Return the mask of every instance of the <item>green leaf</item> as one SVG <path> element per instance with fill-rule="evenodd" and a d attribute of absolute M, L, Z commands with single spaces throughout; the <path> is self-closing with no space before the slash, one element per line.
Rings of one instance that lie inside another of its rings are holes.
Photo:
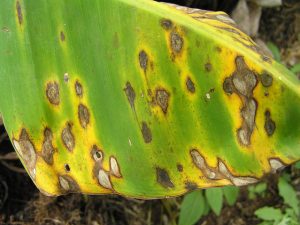
<path fill-rule="evenodd" d="M 234 205 L 238 197 L 239 193 L 239 188 L 237 187 L 232 186 L 228 186 L 223 188 L 223 192 L 227 202 L 230 206 Z"/>
<path fill-rule="evenodd" d="M 255 187 L 253 185 L 249 185 L 251 186 L 248 186 L 248 198 L 251 199 L 255 199 L 256 196 L 255 191 Z"/>
<path fill-rule="evenodd" d="M 259 225 L 274 225 L 274 223 L 269 221 L 264 221 L 258 224 Z"/>
<path fill-rule="evenodd" d="M 273 55 L 275 60 L 279 62 L 281 62 L 281 56 L 279 48 L 273 43 L 272 42 L 268 42 L 267 45 L 270 50 L 271 51 Z"/>
<path fill-rule="evenodd" d="M 192 225 L 198 221 L 201 217 L 203 214 L 205 206 L 205 203 L 202 191 L 195 191 L 186 195 L 183 200 L 181 207 L 179 218 L 179 225 Z"/>
<path fill-rule="evenodd" d="M 270 207 L 264 207 L 255 211 L 255 215 L 259 218 L 263 220 L 272 221 L 277 221 L 281 220 L 282 216 L 283 216 L 280 210 Z"/>
<path fill-rule="evenodd" d="M 222 189 L 220 188 L 211 188 L 206 190 L 205 193 L 206 198 L 211 208 L 216 215 L 220 215 L 221 209 L 222 209 L 223 201 L 223 196 Z"/>
<path fill-rule="evenodd" d="M 203 216 L 204 216 L 208 215 L 211 209 L 206 198 L 204 198 L 205 204 L 204 203 L 205 207 L 204 206 Z"/>
<path fill-rule="evenodd" d="M 290 69 L 293 73 L 295 73 L 295 74 L 300 72 L 300 63 L 299 63 L 295 65 Z"/>
<path fill-rule="evenodd" d="M 298 161 L 298 162 L 294 164 L 294 166 L 296 169 L 300 169 L 300 161 Z"/>
<path fill-rule="evenodd" d="M 260 194 L 260 195 L 265 192 L 267 188 L 267 184 L 265 183 L 260 183 L 254 186 L 256 187 L 253 189 L 255 189 L 255 193 Z"/>
<path fill-rule="evenodd" d="M 296 214 L 297 215 L 299 215 L 299 200 L 297 197 L 296 191 L 294 189 L 285 179 L 281 178 L 279 180 L 278 189 L 279 187 L 279 192 L 280 196 L 284 199 L 284 203 L 292 207 Z"/>

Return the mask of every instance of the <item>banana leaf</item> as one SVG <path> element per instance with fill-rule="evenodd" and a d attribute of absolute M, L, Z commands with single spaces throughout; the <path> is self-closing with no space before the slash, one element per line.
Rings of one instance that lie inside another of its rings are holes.
<path fill-rule="evenodd" d="M 248 36 L 238 29 L 235 23 L 224 12 L 211 12 L 147 0 L 97 0 L 93 1 L 75 0 L 69 1 L 63 0 L 1 0 L 0 14 L 0 111 L 7 131 L 16 151 L 28 173 L 40 191 L 48 195 L 57 195 L 75 192 L 90 194 L 118 194 L 131 197 L 147 199 L 181 195 L 194 189 L 231 185 L 239 186 L 254 183 L 266 175 L 300 159 L 300 85 L 298 79 L 286 69 L 264 53 Z"/>

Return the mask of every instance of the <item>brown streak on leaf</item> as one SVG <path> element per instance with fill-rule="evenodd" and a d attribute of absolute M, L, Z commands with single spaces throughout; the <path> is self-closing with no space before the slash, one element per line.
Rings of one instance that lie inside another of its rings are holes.
<path fill-rule="evenodd" d="M 160 184 L 164 187 L 167 188 L 174 188 L 174 185 L 171 180 L 167 171 L 164 169 L 158 167 L 156 168 L 157 182 Z"/>
<path fill-rule="evenodd" d="M 23 21 L 23 17 L 22 10 L 21 6 L 20 1 L 17 1 L 16 3 L 16 7 L 18 19 L 20 25 L 22 25 Z"/>

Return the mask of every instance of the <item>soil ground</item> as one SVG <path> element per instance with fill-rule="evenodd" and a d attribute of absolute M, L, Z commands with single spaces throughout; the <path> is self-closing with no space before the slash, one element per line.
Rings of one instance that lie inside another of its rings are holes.
<path fill-rule="evenodd" d="M 129 199 L 117 196 L 85 196 L 78 194 L 72 194 L 55 198 L 47 197 L 40 193 L 24 171 L 19 161 L 15 159 L 12 147 L 2 126 L 0 129 L 0 224 L 52 224 L 50 225 L 64 224 L 85 225 L 83 224 L 100 225 L 161 225 L 174 224 L 178 216 L 180 204 L 182 197 L 173 199 L 148 201 Z M 284 1 L 284 6 L 270 9 L 264 9 L 260 24 L 260 28 L 258 36 L 265 42 L 272 41 L 275 45 L 279 46 L 282 57 L 282 61 L 289 67 L 300 61 L 300 5 L 299 1 Z M 263 206 L 268 206 L 283 207 L 281 198 L 279 197 L 276 183 L 279 175 L 272 175 L 265 178 L 268 186 L 265 196 L 252 201 L 248 197 L 247 188 L 242 188 L 237 202 L 233 207 L 227 206 L 223 207 L 222 214 L 218 217 L 211 213 L 207 216 L 201 219 L 197 224 L 206 225 L 223 225 L 227 224 L 242 225 L 254 225 L 260 222 L 254 215 L 254 211 Z M 195 0 L 179 1 L 176 2 L 187 6 L 213 10 L 222 10 L 230 13 L 237 1 L 221 0 Z M 292 175 L 292 183 L 297 190 L 300 191 L 300 173 L 290 167 L 285 170 Z M 174 3 L 177 1 L 168 1 Z"/>

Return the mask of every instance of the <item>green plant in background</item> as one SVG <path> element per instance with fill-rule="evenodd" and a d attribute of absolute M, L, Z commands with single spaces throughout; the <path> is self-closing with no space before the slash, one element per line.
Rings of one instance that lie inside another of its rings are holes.
<path fill-rule="evenodd" d="M 248 187 L 248 193 L 249 193 L 248 195 L 249 199 L 255 199 L 257 197 L 264 197 L 266 193 L 265 192 L 267 189 L 267 184 L 263 182 L 261 183 L 260 183 L 256 185 L 252 185 Z"/>
<path fill-rule="evenodd" d="M 194 224 L 211 211 L 217 215 L 220 215 L 221 210 L 225 203 L 224 199 L 229 206 L 233 206 L 237 201 L 239 193 L 239 188 L 228 186 L 230 187 L 217 188 L 195 191 L 190 193 L 185 196 L 181 204 L 178 222 L 179 225 L 192 225 Z M 268 206 L 260 208 L 255 211 L 256 216 L 263 221 L 260 225 L 300 225 L 300 216 L 299 212 L 300 208 L 300 201 L 295 190 L 290 183 L 291 179 L 289 173 L 284 173 L 278 182 L 278 187 L 279 195 L 282 199 L 285 207 L 281 208 L 270 207 Z M 253 200 L 256 198 L 264 198 L 267 194 L 267 183 L 262 182 L 248 187 L 248 197 Z M 300 161 L 293 166 L 293 167 L 300 170 Z"/>
<path fill-rule="evenodd" d="M 279 191 L 279 194 L 283 199 L 286 206 L 284 209 L 279 209 L 272 207 L 264 207 L 257 210 L 256 209 L 255 215 L 263 221 L 260 225 L 299 225 L 300 223 L 300 216 L 299 212 L 300 206 L 300 202 L 298 198 L 297 197 L 296 192 L 286 179 L 282 177 L 282 178 L 279 179 L 278 187 Z"/>
<path fill-rule="evenodd" d="M 197 188 L 206 188 L 231 185 L 240 186 L 255 183 L 267 173 L 273 172 L 300 159 L 299 143 L 300 125 L 300 82 L 293 74 L 281 65 L 265 55 L 251 39 L 237 28 L 234 22 L 224 12 L 209 12 L 146 0 L 96 0 L 87 4 L 82 0 L 64 1 L 2 0 L 0 10 L 0 97 L 0 111 L 8 134 L 23 164 L 36 186 L 45 194 L 56 195 L 77 192 L 92 194 L 105 194 L 112 193 L 147 199 L 181 195 Z M 215 213 L 220 213 L 224 194 L 228 200 L 232 189 L 214 189 L 204 192 L 205 199 Z"/>
<path fill-rule="evenodd" d="M 279 62 L 281 62 L 281 54 L 279 49 L 278 46 L 277 46 L 273 43 L 272 42 L 268 42 L 267 45 L 269 49 L 272 53 L 274 57 L 275 60 Z M 300 73 L 300 63 L 296 63 L 298 64 L 293 65 L 290 69 L 291 72 L 295 74 Z"/>
<path fill-rule="evenodd" d="M 274 43 L 270 42 L 269 43 L 268 41 L 267 46 L 272 53 L 273 56 L 276 61 L 281 62 L 281 54 L 279 49 Z"/>
<path fill-rule="evenodd" d="M 185 196 L 181 204 L 180 211 L 179 220 L 178 225 L 192 225 L 196 223 L 201 217 L 206 215 L 212 210 L 216 215 L 220 215 L 222 208 L 224 204 L 224 200 L 226 200 L 226 203 L 231 206 L 234 205 L 238 197 L 239 191 L 239 187 L 227 186 L 229 187 L 217 188 L 213 188 L 205 190 L 198 190 L 190 193 Z"/>
<path fill-rule="evenodd" d="M 296 64 L 290 69 L 294 74 L 300 73 L 300 63 Z"/>

